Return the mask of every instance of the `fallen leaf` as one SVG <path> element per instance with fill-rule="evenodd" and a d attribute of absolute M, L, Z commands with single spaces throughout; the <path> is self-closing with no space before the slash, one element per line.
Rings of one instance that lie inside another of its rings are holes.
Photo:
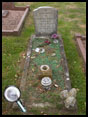
<path fill-rule="evenodd" d="M 79 91 L 78 87 L 76 90 Z"/>
<path fill-rule="evenodd" d="M 46 115 L 48 114 L 43 114 Z"/>
<path fill-rule="evenodd" d="M 85 106 L 86 108 L 86 102 L 84 102 Z"/>
<path fill-rule="evenodd" d="M 57 68 L 61 65 L 60 64 L 55 67 Z"/>
<path fill-rule="evenodd" d="M 26 56 L 23 56 L 23 58 L 26 58 Z"/>
<path fill-rule="evenodd" d="M 19 75 L 15 74 L 15 78 L 19 77 L 17 76 Z"/>
<path fill-rule="evenodd" d="M 76 63 L 76 61 L 73 62 Z"/>
<path fill-rule="evenodd" d="M 35 57 L 36 56 L 32 56 L 31 59 L 34 59 Z"/>
<path fill-rule="evenodd" d="M 16 61 L 19 63 L 20 63 L 20 60 Z"/>
<path fill-rule="evenodd" d="M 41 115 L 42 114 L 45 112 L 41 111 Z"/>
<path fill-rule="evenodd" d="M 58 85 L 56 84 L 53 85 L 57 88 L 58 88 Z"/>
<path fill-rule="evenodd" d="M 11 56 L 11 54 L 7 54 L 10 56 Z"/>
<path fill-rule="evenodd" d="M 33 67 L 32 69 L 33 73 L 35 71 Z"/>
<path fill-rule="evenodd" d="M 25 53 L 23 53 L 22 56 L 25 56 Z"/>

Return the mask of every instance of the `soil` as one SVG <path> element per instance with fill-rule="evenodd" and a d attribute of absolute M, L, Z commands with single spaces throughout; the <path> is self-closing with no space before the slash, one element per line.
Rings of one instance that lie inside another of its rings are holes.
<path fill-rule="evenodd" d="M 9 12 L 8 16 L 4 18 L 2 16 L 2 30 L 14 30 L 17 26 L 19 23 L 21 18 L 24 13 L 24 11 L 18 11 L 12 10 L 8 10 Z"/>

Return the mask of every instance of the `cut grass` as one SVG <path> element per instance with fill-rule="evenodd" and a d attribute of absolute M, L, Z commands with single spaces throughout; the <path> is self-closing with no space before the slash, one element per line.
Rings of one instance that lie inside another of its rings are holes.
<path fill-rule="evenodd" d="M 60 15 L 62 15 L 62 17 L 58 18 L 58 34 L 59 32 L 62 36 L 64 42 L 64 46 L 68 63 L 69 68 L 72 87 L 78 88 L 79 90 L 78 94 L 77 95 L 78 113 L 76 114 L 81 115 L 85 115 L 86 113 L 85 103 L 86 101 L 86 83 L 85 76 L 82 70 L 82 61 L 78 54 L 77 49 L 74 42 L 73 37 L 76 32 L 78 32 L 85 35 L 86 33 L 86 29 L 84 28 L 80 28 L 80 24 L 83 25 L 85 25 L 86 21 L 86 3 L 84 2 L 57 2 L 59 3 L 53 2 L 36 2 L 32 3 L 30 7 L 31 7 L 31 11 L 38 7 L 43 6 L 51 6 L 57 8 L 59 11 L 58 17 Z M 33 18 L 31 13 L 29 13 L 29 15 L 26 20 L 24 27 L 20 36 L 18 37 L 9 36 L 7 37 L 3 36 L 2 41 L 2 94 L 3 94 L 5 87 L 7 87 L 9 85 L 17 85 L 19 77 L 16 78 L 14 77 L 18 70 L 20 71 L 17 62 L 20 58 L 20 53 L 25 52 L 27 48 L 29 37 L 34 33 L 34 29 Z M 16 112 L 13 113 L 8 110 L 8 102 L 6 102 L 2 96 L 2 103 L 3 111 L 2 113 L 6 115 L 10 114 L 15 115 L 19 115 L 19 112 L 16 113 Z M 78 21 L 74 20 L 69 22 L 64 18 L 75 19 L 73 18 L 77 18 L 79 19 Z M 39 113 L 37 110 L 33 109 L 32 113 L 36 114 L 40 114 Z M 24 3 L 20 2 L 15 4 L 18 5 L 20 5 L 18 6 L 24 5 Z M 30 4 L 29 2 L 25 2 L 25 6 L 26 5 Z M 72 6 L 76 6 L 74 8 L 70 7 Z M 69 4 L 69 7 L 65 7 L 68 6 Z M 27 23 L 30 22 L 31 20 L 31 23 Z M 72 35 L 71 33 L 72 31 Z"/>

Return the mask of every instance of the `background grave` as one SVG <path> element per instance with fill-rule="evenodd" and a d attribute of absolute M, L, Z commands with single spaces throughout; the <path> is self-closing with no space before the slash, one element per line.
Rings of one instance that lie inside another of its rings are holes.
<path fill-rule="evenodd" d="M 76 43 L 79 53 L 83 60 L 85 69 L 86 69 L 86 36 L 82 36 L 81 34 L 75 34 L 75 37 Z M 86 70 L 85 71 L 86 73 Z"/>
<path fill-rule="evenodd" d="M 3 9 L 5 13 L 5 10 L 8 14 L 9 15 L 5 15 L 3 18 L 3 12 L 2 15 L 2 35 L 19 35 L 21 31 L 24 21 L 29 11 L 29 6 L 23 7 L 15 7 L 14 3 L 12 2 L 2 2 L 2 11 Z"/>

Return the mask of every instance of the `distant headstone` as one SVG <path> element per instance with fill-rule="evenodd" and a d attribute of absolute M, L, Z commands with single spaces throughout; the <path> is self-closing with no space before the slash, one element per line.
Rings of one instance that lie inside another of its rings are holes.
<path fill-rule="evenodd" d="M 55 33 L 57 33 L 58 18 L 58 10 L 52 7 L 40 7 L 38 8 L 33 11 L 34 19 L 35 26 L 36 36 L 49 36 Z"/>
<path fill-rule="evenodd" d="M 14 2 L 2 2 L 2 9 L 5 10 L 10 10 L 14 9 L 15 5 L 14 6 Z"/>

